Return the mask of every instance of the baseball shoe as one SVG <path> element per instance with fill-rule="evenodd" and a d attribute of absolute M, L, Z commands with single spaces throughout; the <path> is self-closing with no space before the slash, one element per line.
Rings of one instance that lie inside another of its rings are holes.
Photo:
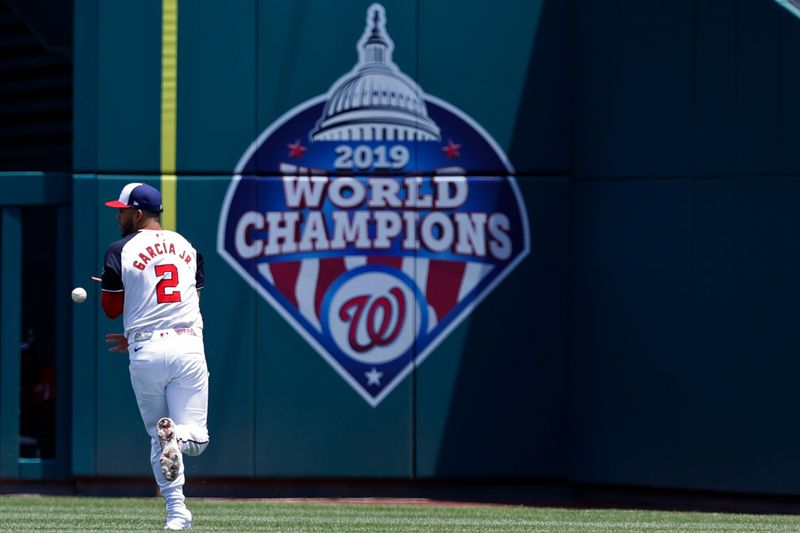
<path fill-rule="evenodd" d="M 169 418 L 161 418 L 157 424 L 157 432 L 162 450 L 160 461 L 162 473 L 167 481 L 172 481 L 176 479 L 180 472 L 182 464 L 182 454 L 175 435 L 174 426 L 174 422 Z"/>
<path fill-rule="evenodd" d="M 168 514 L 164 528 L 166 530 L 187 530 L 191 528 L 192 522 L 192 513 L 184 507 L 182 509 L 171 512 Z"/>

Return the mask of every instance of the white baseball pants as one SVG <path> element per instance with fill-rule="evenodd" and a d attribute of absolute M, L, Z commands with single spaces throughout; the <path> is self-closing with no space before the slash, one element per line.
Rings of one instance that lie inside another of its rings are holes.
<path fill-rule="evenodd" d="M 150 458 L 154 476 L 168 507 L 184 505 L 183 487 L 185 480 L 183 467 L 175 480 L 167 481 L 162 474 L 160 462 L 161 447 L 157 434 L 156 424 L 160 418 L 169 417 L 174 421 L 176 436 L 183 454 L 191 456 L 200 455 L 210 442 L 207 427 L 208 375 L 202 337 L 190 335 L 179 335 L 168 330 L 166 334 L 157 334 L 150 340 L 129 345 L 131 381 L 145 428 L 151 438 L 151 451 Z"/>

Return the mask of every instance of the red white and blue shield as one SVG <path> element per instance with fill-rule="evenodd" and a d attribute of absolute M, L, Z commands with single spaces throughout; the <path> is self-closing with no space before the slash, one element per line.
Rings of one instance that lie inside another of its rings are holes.
<path fill-rule="evenodd" d="M 386 32 L 384 7 L 374 3 L 368 10 L 366 29 L 358 44 L 359 60 L 354 69 L 335 82 L 328 93 L 299 105 L 266 128 L 240 159 L 225 199 L 219 222 L 218 251 L 228 261 L 369 404 L 376 407 L 530 251 L 527 215 L 508 160 L 491 137 L 467 115 L 442 100 L 426 94 L 391 61 L 393 43 Z"/>

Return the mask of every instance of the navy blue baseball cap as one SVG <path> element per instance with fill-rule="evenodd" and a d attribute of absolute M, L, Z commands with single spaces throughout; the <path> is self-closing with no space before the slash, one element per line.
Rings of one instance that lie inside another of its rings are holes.
<path fill-rule="evenodd" d="M 121 191 L 119 199 L 113 201 L 105 202 L 105 205 L 114 208 L 130 208 L 159 213 L 163 211 L 162 197 L 159 191 L 155 188 L 147 184 L 141 183 L 128 183 Z"/>

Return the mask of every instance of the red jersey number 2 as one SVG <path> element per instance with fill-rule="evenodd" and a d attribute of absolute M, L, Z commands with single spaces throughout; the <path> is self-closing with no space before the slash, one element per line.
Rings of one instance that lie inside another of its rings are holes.
<path fill-rule="evenodd" d="M 157 303 L 169 303 L 181 301 L 181 292 L 173 289 L 179 284 L 178 275 L 178 271 L 176 266 L 172 264 L 163 264 L 155 266 L 155 275 L 162 279 L 156 284 Z M 169 277 L 165 276 L 169 273 Z"/>

